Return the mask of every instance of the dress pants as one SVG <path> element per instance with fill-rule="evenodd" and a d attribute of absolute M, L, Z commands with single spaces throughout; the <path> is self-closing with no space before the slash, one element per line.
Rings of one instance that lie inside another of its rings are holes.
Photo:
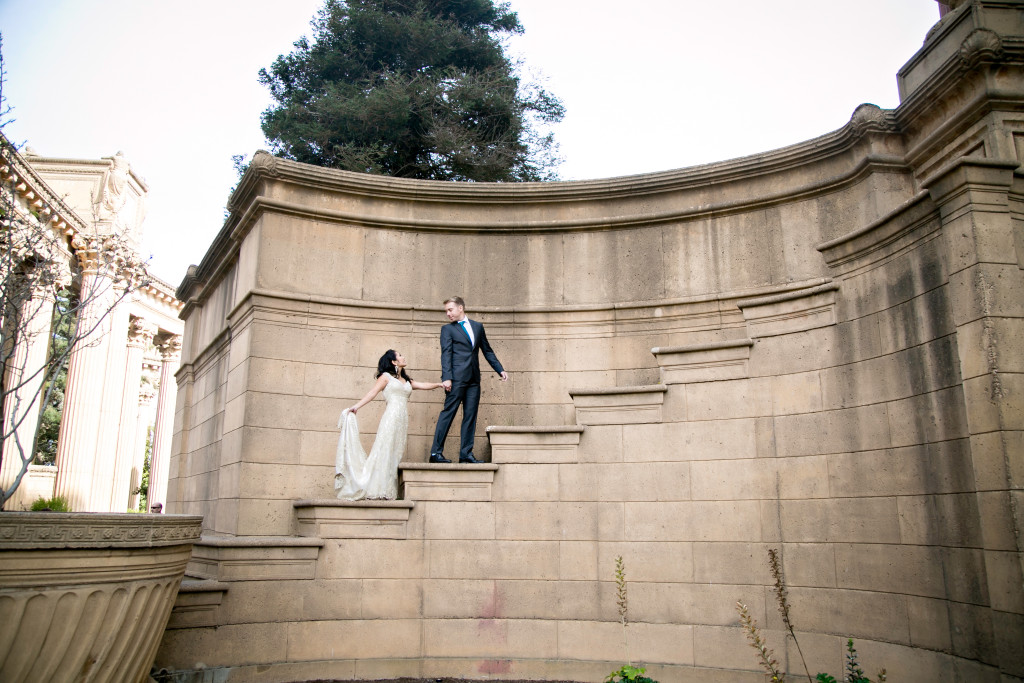
<path fill-rule="evenodd" d="M 444 405 L 438 419 L 430 454 L 443 454 L 444 443 L 455 415 L 460 405 L 464 408 L 461 430 L 460 459 L 473 455 L 473 450 L 477 413 L 480 397 L 480 383 L 471 383 L 453 382 L 451 390 L 447 393 Z"/>

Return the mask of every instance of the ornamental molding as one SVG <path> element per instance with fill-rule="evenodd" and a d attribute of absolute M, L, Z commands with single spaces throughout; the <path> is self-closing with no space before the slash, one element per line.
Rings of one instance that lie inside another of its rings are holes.
<path fill-rule="evenodd" d="M 602 199 L 666 193 L 757 176 L 769 175 L 839 155 L 857 143 L 862 135 L 861 128 L 852 122 L 833 132 L 786 147 L 724 161 L 666 171 L 593 180 L 513 183 L 461 182 L 409 179 L 326 168 L 273 156 L 262 149 L 256 154 L 232 197 L 231 210 L 239 210 L 251 203 L 258 179 L 270 177 L 285 182 L 367 197 L 452 203 L 500 202 L 541 204 L 586 199 Z M 876 105 L 866 104 L 857 108 L 869 107 L 884 113 L 874 118 L 887 117 L 892 111 L 879 109 Z M 896 131 L 895 118 L 885 128 Z M 229 217 L 225 227 L 233 222 Z"/>
<path fill-rule="evenodd" d="M 279 177 L 281 174 L 279 159 L 268 152 L 264 150 L 258 150 L 254 156 L 250 164 L 250 168 L 253 168 L 256 173 L 273 177 Z"/>
<path fill-rule="evenodd" d="M 174 287 L 154 275 L 150 274 L 146 283 L 140 287 L 141 293 L 149 299 L 162 305 L 171 307 L 180 312 L 184 304 L 174 296 L 175 292 Z"/>
<path fill-rule="evenodd" d="M 256 152 L 228 200 L 227 207 L 229 211 L 235 211 L 243 197 L 251 193 L 262 178 L 266 177 L 275 178 L 280 178 L 282 174 L 280 160 L 265 150 L 260 149 Z"/>
<path fill-rule="evenodd" d="M 858 106 L 855 110 L 848 125 L 852 135 L 856 137 L 861 137 L 869 133 L 899 133 L 899 127 L 891 110 L 884 110 L 874 104 L 866 103 Z"/>
<path fill-rule="evenodd" d="M 960 67 L 963 72 L 974 68 L 980 64 L 986 62 L 1001 61 L 1004 55 L 1003 43 L 999 35 L 991 30 L 980 28 L 971 32 L 960 45 L 959 53 Z"/>
<path fill-rule="evenodd" d="M 138 406 L 145 407 L 150 405 L 154 397 L 158 394 L 156 390 L 151 384 L 143 383 L 140 385 Z"/>
<path fill-rule="evenodd" d="M 1014 33 L 1017 29 L 1002 23 L 1005 9 L 1019 9 L 1019 2 L 982 1 L 964 2 L 943 17 L 930 31 L 922 48 L 903 65 L 897 74 L 901 103 L 895 112 L 901 127 L 912 129 L 918 127 L 917 119 L 938 115 L 944 125 L 949 125 L 949 116 L 941 107 L 948 99 L 957 116 L 976 115 L 970 107 L 964 109 L 957 90 L 963 88 L 968 73 L 986 65 L 1024 65 L 1024 39 Z M 913 165 L 918 155 L 911 149 L 906 157 Z M 992 92 L 986 96 L 997 100 L 1006 93 Z M 1003 34 L 998 33 L 1002 28 L 1006 29 Z"/>
<path fill-rule="evenodd" d="M 149 279 L 144 262 L 136 250 L 117 235 L 92 235 L 74 234 L 71 239 L 71 245 L 84 272 L 91 273 L 100 273 L 115 278 L 119 287 L 125 288 L 138 287 L 148 283 Z"/>
<path fill-rule="evenodd" d="M 163 362 L 170 362 L 179 359 L 182 346 L 182 339 L 181 335 L 172 334 L 165 337 L 155 343 L 156 346 L 161 355 Z"/>
<path fill-rule="evenodd" d="M 145 349 L 152 343 L 153 338 L 158 332 L 158 327 L 143 318 L 133 317 L 130 321 L 129 325 L 127 346 L 131 347 Z"/>
<path fill-rule="evenodd" d="M 33 512 L 5 512 L 0 517 L 0 551 L 58 548 L 119 548 L 169 546 L 199 541 L 202 529 L 202 517 L 190 515 L 169 515 Z"/>
<path fill-rule="evenodd" d="M 37 216 L 41 222 L 69 236 L 87 230 L 86 222 L 66 204 L 63 199 L 56 194 L 8 139 L 0 132 L 0 177 L 26 204 Z"/>

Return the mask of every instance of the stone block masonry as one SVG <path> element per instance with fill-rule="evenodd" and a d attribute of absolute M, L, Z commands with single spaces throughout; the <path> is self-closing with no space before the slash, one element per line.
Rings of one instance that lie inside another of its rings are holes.
<path fill-rule="evenodd" d="M 169 508 L 206 517 L 189 589 L 158 653 L 158 664 L 192 681 L 214 673 L 236 680 L 283 681 L 407 676 L 599 680 L 627 660 L 615 600 L 614 559 L 625 558 L 630 596 L 630 656 L 661 681 L 761 681 L 733 606 L 744 600 L 792 674 L 803 671 L 784 641 L 765 560 L 767 547 L 780 548 L 799 636 L 811 670 L 840 672 L 845 638 L 856 638 L 863 668 L 902 681 L 1007 681 L 1024 679 L 1024 518 L 1024 347 L 1019 341 L 1024 323 L 1024 188 L 1014 131 L 1024 131 L 1024 23 L 1003 1 L 980 0 L 949 11 L 900 73 L 902 105 L 890 112 L 865 104 L 835 133 L 777 151 L 696 168 L 619 179 L 520 185 L 430 183 L 330 171 L 257 154 L 235 193 L 225 227 L 177 293 L 186 304 Z M 443 299 L 463 295 L 512 377 L 506 385 L 484 375 L 476 450 L 487 466 L 431 466 L 425 460 L 440 400 L 426 391 L 410 403 L 410 444 L 402 468 L 403 500 L 391 504 L 339 505 L 333 498 L 333 457 L 339 411 L 360 397 L 383 350 L 401 349 L 417 379 L 437 379 Z"/>

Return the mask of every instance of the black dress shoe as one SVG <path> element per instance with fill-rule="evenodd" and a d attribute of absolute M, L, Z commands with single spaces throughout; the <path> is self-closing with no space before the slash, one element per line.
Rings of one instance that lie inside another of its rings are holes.
<path fill-rule="evenodd" d="M 436 453 L 432 453 L 429 457 L 429 462 L 438 464 L 445 463 L 451 463 L 451 460 L 445 458 L 442 454 Z"/>
<path fill-rule="evenodd" d="M 471 453 L 469 456 L 460 457 L 459 462 L 467 464 L 481 464 L 482 462 L 474 457 Z"/>

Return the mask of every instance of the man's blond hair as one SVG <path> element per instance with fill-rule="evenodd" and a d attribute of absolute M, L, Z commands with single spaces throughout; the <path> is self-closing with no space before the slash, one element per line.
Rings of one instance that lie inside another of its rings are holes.
<path fill-rule="evenodd" d="M 463 299 L 459 296 L 455 296 L 447 299 L 443 302 L 444 306 L 450 303 L 454 303 L 455 305 L 464 309 L 465 307 L 465 303 Z"/>

